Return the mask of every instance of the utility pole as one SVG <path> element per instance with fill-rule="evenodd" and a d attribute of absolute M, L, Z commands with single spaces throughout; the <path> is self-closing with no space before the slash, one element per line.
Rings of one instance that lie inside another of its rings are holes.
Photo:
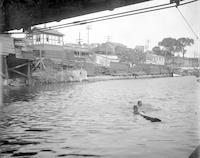
<path fill-rule="evenodd" d="M 146 51 L 149 50 L 150 40 L 148 38 L 145 45 L 146 49 L 145 47 Z"/>
<path fill-rule="evenodd" d="M 106 46 L 106 51 L 105 49 L 106 53 L 106 66 L 108 66 L 108 59 L 107 55 L 108 57 L 107 45 Z M 106 43 L 110 42 L 111 36 L 106 36 Z"/>
<path fill-rule="evenodd" d="M 91 30 L 91 26 L 89 25 L 86 27 L 87 31 L 87 37 L 88 47 L 89 45 L 89 31 Z"/>
<path fill-rule="evenodd" d="M 81 45 L 81 41 L 82 42 L 80 31 L 79 33 L 79 38 L 77 40 L 79 45 Z"/>

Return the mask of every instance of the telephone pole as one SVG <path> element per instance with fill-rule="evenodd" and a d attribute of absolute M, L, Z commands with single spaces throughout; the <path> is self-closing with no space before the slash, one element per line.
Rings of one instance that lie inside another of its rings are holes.
<path fill-rule="evenodd" d="M 89 46 L 89 31 L 91 30 L 91 26 L 89 25 L 86 27 L 87 31 L 87 40 Z"/>
<path fill-rule="evenodd" d="M 79 33 L 79 39 L 78 37 L 77 41 L 80 46 L 82 41 L 80 31 Z"/>
<path fill-rule="evenodd" d="M 108 59 L 107 55 L 108 57 L 107 45 L 106 46 L 106 51 L 105 49 L 106 57 L 106 65 L 108 68 Z M 106 43 L 109 42 L 110 42 L 111 36 L 106 36 Z"/>

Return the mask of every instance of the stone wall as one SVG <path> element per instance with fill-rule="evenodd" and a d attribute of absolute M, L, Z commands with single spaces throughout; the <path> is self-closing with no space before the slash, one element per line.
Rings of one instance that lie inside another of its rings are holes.
<path fill-rule="evenodd" d="M 47 69 L 44 71 L 34 72 L 33 74 L 33 78 L 36 83 L 52 83 L 69 82 L 79 82 L 83 80 L 87 80 L 87 73 L 84 69 L 76 70 L 64 70 L 58 71 L 51 69 Z"/>

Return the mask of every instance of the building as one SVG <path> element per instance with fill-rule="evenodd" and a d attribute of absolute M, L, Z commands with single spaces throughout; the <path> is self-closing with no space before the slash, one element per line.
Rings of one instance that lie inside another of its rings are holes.
<path fill-rule="evenodd" d="M 8 85 L 16 79 L 20 79 L 18 81 L 23 82 L 23 84 L 28 83 L 30 83 L 31 73 L 31 63 L 34 58 L 32 56 L 28 56 L 31 55 L 32 50 L 27 47 L 26 47 L 25 43 L 26 42 L 21 39 L 15 39 L 7 35 L 1 35 L 0 38 L 0 58 L 2 59 L 1 66 L 0 76 L 2 77 L 5 85 Z"/>
<path fill-rule="evenodd" d="M 157 54 L 148 53 L 147 51 L 146 55 L 146 59 L 145 63 L 147 64 L 160 65 L 164 65 L 165 63 L 165 58 L 163 56 L 155 55 Z"/>
<path fill-rule="evenodd" d="M 26 41 L 28 41 L 28 46 L 32 48 L 33 52 L 33 54 L 40 64 L 44 65 L 43 60 L 44 59 L 50 59 L 58 63 L 61 63 L 64 58 L 65 60 L 65 55 L 63 45 L 63 36 L 65 35 L 55 30 L 45 28 L 41 28 L 35 27 L 26 35 Z"/>
<path fill-rule="evenodd" d="M 119 62 L 119 60 L 118 56 L 114 55 L 110 55 L 96 54 L 96 61 L 95 59 L 96 64 L 100 65 L 101 66 L 110 67 L 110 63 L 113 62 Z"/>
<path fill-rule="evenodd" d="M 48 45 L 55 45 L 62 46 L 63 44 L 63 36 L 65 35 L 55 30 L 42 28 L 36 28 L 36 27 L 32 29 L 29 33 L 26 38 L 30 40 L 30 44 L 35 45 L 45 44 Z"/>
<path fill-rule="evenodd" d="M 83 47 L 82 45 L 72 44 L 65 44 L 64 47 L 64 49 L 70 53 L 72 53 L 74 57 L 81 58 L 87 57 L 91 55 L 91 52 L 88 47 Z"/>

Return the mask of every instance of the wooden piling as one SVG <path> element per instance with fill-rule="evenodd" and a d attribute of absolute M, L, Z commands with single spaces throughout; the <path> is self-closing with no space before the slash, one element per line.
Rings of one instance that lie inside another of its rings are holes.
<path fill-rule="evenodd" d="M 8 70 L 7 57 L 5 56 L 3 56 L 3 60 L 5 71 L 5 81 L 7 85 L 8 83 L 9 75 Z"/>
<path fill-rule="evenodd" d="M 27 77 L 28 83 L 30 86 L 31 82 L 32 73 L 31 70 L 31 62 L 29 60 L 27 66 L 28 66 Z"/>

